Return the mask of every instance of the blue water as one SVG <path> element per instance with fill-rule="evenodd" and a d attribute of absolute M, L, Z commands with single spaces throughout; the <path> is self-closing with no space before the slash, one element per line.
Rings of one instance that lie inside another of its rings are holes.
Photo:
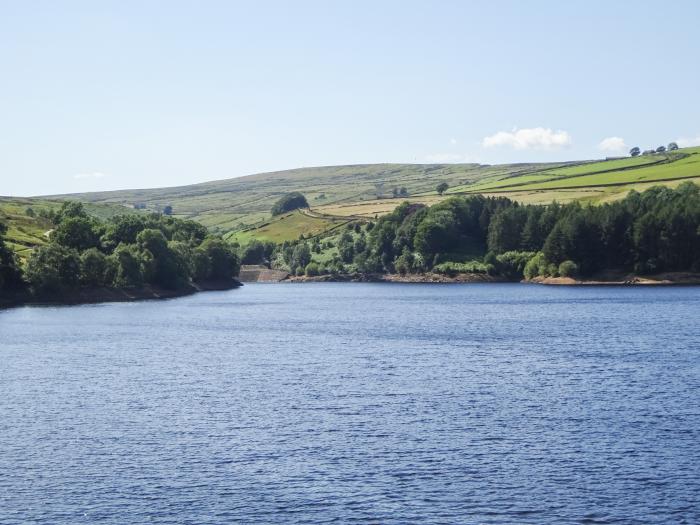
<path fill-rule="evenodd" d="M 516 285 L 264 284 L 166 301 L 69 307 L 30 307 L 0 312 L 0 522 L 4 524 L 243 523 L 700 523 L 700 288 L 569 288 Z"/>

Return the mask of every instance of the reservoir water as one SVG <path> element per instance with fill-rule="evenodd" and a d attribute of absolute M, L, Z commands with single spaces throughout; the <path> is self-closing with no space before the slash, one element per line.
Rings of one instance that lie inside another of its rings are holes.
<path fill-rule="evenodd" d="M 463 285 L 361 284 L 249 285 L 234 291 L 206 293 L 174 300 L 64 307 L 26 307 L 0 312 L 0 524 L 242 523 L 429 523 L 700 523 L 700 288 L 550 287 L 509 284 Z"/>

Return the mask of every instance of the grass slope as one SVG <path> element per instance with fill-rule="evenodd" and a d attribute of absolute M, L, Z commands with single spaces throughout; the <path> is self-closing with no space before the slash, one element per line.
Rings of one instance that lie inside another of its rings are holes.
<path fill-rule="evenodd" d="M 243 245 L 253 239 L 272 241 L 278 243 L 298 239 L 301 234 L 307 238 L 315 236 L 347 223 L 348 220 L 318 217 L 309 215 L 299 210 L 278 216 L 255 228 L 232 232 L 226 235 L 226 239 Z"/>
<path fill-rule="evenodd" d="M 117 191 L 58 196 L 57 198 L 74 198 L 93 203 L 117 206 L 145 205 L 148 210 L 157 210 L 168 204 L 173 206 L 175 215 L 197 220 L 213 230 L 225 234 L 228 239 L 244 244 L 254 238 L 276 241 L 292 240 L 302 235 L 313 236 L 336 227 L 339 221 L 361 218 L 367 219 L 387 213 L 406 200 L 430 205 L 452 195 L 479 193 L 486 195 L 504 195 L 524 203 L 565 202 L 579 200 L 595 203 L 609 201 L 624 197 L 631 189 L 643 190 L 657 183 L 674 186 L 685 180 L 700 180 L 700 148 L 686 148 L 673 153 L 597 161 L 538 164 L 484 165 L 470 164 L 382 164 L 305 168 L 260 174 L 225 180 L 171 188 Z M 311 205 L 311 212 L 298 212 L 271 219 L 270 209 L 279 196 L 292 191 L 302 191 Z M 444 196 L 437 195 L 435 186 L 444 181 L 451 186 Z M 393 189 L 407 188 L 408 197 L 392 198 Z"/>
<path fill-rule="evenodd" d="M 142 204 L 152 211 L 172 204 L 174 215 L 197 220 L 213 230 L 224 233 L 248 228 L 268 221 L 271 207 L 280 196 L 291 191 L 302 191 L 312 207 L 376 201 L 378 197 L 390 197 L 395 189 L 406 188 L 410 196 L 434 193 L 437 183 L 444 181 L 451 186 L 460 186 L 477 182 L 487 177 L 553 167 L 561 167 L 562 163 L 550 164 L 521 164 L 506 166 L 489 166 L 473 164 L 380 164 L 305 168 L 247 176 L 238 178 L 179 187 L 155 189 L 131 190 L 64 195 L 56 198 L 73 198 L 89 202 L 127 205 Z"/>

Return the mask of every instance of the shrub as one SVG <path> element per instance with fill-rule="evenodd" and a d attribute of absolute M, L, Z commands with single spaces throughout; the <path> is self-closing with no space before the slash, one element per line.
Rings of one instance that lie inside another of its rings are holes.
<path fill-rule="evenodd" d="M 529 280 L 539 276 L 546 276 L 548 269 L 548 264 L 543 253 L 538 251 L 527 263 L 524 268 L 523 273 L 525 278 Z"/>
<path fill-rule="evenodd" d="M 524 269 L 528 262 L 535 256 L 535 252 L 508 251 L 497 256 L 496 259 L 496 270 L 502 275 L 511 279 L 522 279 L 524 275 Z"/>
<path fill-rule="evenodd" d="M 575 262 L 570 260 L 566 260 L 559 265 L 558 270 L 558 274 L 562 277 L 573 277 L 578 274 L 578 267 Z"/>
<path fill-rule="evenodd" d="M 305 271 L 305 275 L 311 277 L 320 275 L 320 272 L 319 267 L 315 262 L 311 262 L 306 265 Z"/>
<path fill-rule="evenodd" d="M 492 271 L 492 266 L 479 261 L 470 261 L 462 263 L 454 262 L 443 262 L 438 264 L 433 267 L 433 272 L 441 274 L 452 275 L 459 273 L 467 273 L 486 274 Z"/>

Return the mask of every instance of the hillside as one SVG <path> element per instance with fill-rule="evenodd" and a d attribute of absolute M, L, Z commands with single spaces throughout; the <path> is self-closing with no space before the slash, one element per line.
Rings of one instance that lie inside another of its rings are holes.
<path fill-rule="evenodd" d="M 242 243 L 254 238 L 276 241 L 290 240 L 302 235 L 315 235 L 348 220 L 380 216 L 391 211 L 402 201 L 433 204 L 452 195 L 479 193 L 487 195 L 503 195 L 517 201 L 529 203 L 568 202 L 574 200 L 605 202 L 622 198 L 632 189 L 641 191 L 656 184 L 675 186 L 686 180 L 700 180 L 700 148 L 686 148 L 674 152 L 629 158 L 558 163 L 494 165 L 464 164 L 382 164 L 301 168 L 179 187 L 116 191 L 54 196 L 55 200 L 73 198 L 92 203 L 123 207 L 143 206 L 147 210 L 157 211 L 170 204 L 176 216 L 197 220 L 212 229 Z M 311 205 L 310 211 L 293 213 L 271 219 L 270 208 L 280 196 L 291 191 L 302 191 Z M 445 195 L 438 195 L 435 188 L 442 181 L 450 186 Z"/>
<path fill-rule="evenodd" d="M 281 195 L 293 191 L 302 191 L 312 207 L 337 206 L 348 203 L 373 202 L 379 197 L 391 197 L 394 189 L 406 188 L 409 196 L 433 193 L 437 184 L 445 180 L 450 186 L 465 186 L 499 176 L 528 174 L 542 169 L 562 167 L 567 164 L 524 164 L 493 166 L 472 164 L 382 164 L 304 168 L 259 174 L 224 180 L 178 187 L 89 193 L 53 196 L 60 199 L 71 198 L 97 203 L 110 203 L 130 206 L 143 205 L 148 209 L 157 211 L 168 205 L 172 206 L 175 215 L 196 220 L 215 230 L 226 232 L 246 227 L 269 219 L 271 206 Z"/>
<path fill-rule="evenodd" d="M 48 240 L 48 233 L 52 227 L 51 223 L 41 216 L 50 210 L 57 210 L 62 205 L 60 201 L 36 198 L 22 198 L 0 197 L 0 220 L 8 225 L 8 231 L 6 237 L 6 242 L 22 259 L 26 258 L 34 247 L 45 244 Z M 90 215 L 103 219 L 122 214 L 140 213 L 136 210 L 115 204 L 93 203 L 88 202 L 85 206 L 86 210 Z"/>

